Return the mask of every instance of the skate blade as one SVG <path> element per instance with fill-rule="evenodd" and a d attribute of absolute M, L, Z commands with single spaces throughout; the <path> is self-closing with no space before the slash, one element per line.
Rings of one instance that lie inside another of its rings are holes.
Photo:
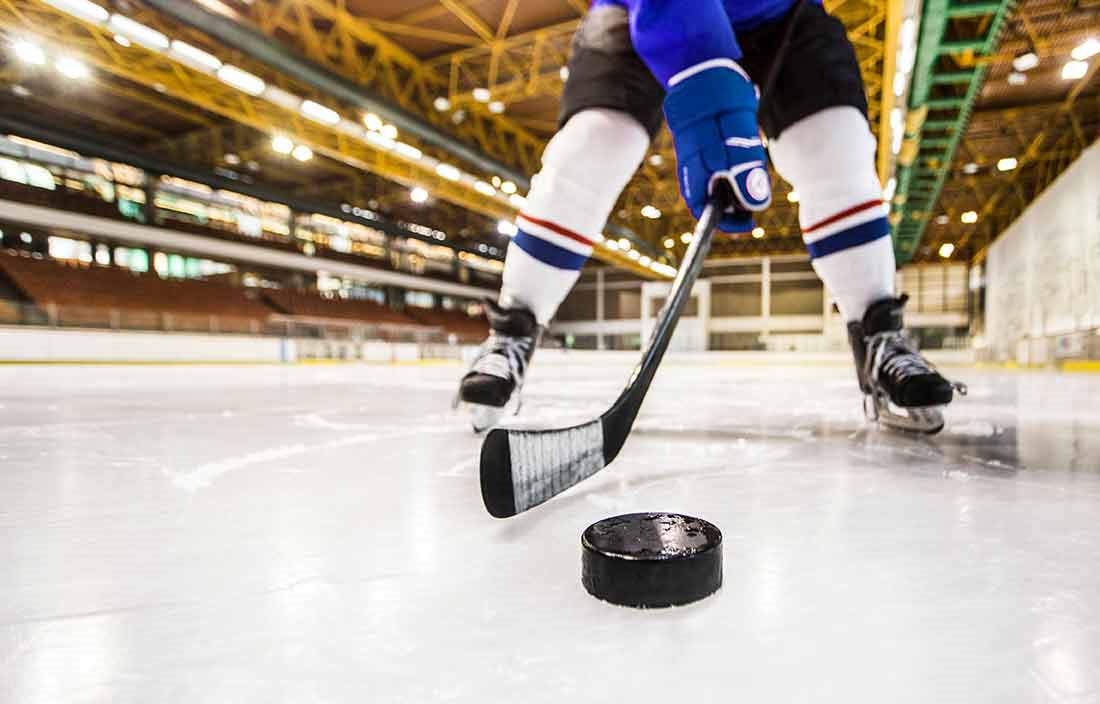
<path fill-rule="evenodd" d="M 939 433 L 945 425 L 943 406 L 938 406 L 899 408 L 888 405 L 878 409 L 878 420 L 879 425 L 889 430 L 915 434 L 932 435 Z"/>

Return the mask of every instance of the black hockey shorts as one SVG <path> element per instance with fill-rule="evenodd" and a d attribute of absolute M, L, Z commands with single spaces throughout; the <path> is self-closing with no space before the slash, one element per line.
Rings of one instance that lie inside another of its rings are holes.
<path fill-rule="evenodd" d="M 778 137 L 787 126 L 829 107 L 853 106 L 867 116 L 867 98 L 855 52 L 842 23 L 815 3 L 806 3 L 792 30 L 791 40 L 771 93 L 759 108 L 758 121 L 768 138 Z M 612 6 L 604 6 L 603 11 L 588 13 L 574 38 L 568 74 L 561 103 L 559 127 L 576 113 L 589 108 L 606 108 L 625 112 L 635 117 L 654 137 L 662 125 L 664 90 L 633 49 L 626 11 Z M 782 18 L 736 34 L 744 55 L 739 62 L 758 87 L 763 85 L 775 61 L 785 24 Z"/>

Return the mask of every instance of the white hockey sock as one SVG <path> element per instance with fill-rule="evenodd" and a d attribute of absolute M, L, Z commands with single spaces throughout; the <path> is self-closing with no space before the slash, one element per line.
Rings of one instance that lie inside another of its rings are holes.
<path fill-rule="evenodd" d="M 541 325 L 547 325 L 575 283 L 584 264 L 591 254 L 595 236 L 601 232 L 619 195 L 639 165 L 649 145 L 649 135 L 636 120 L 625 113 L 606 109 L 588 109 L 573 116 L 548 144 L 542 158 L 542 169 L 533 179 L 526 206 L 516 221 L 518 232 L 509 246 L 504 269 L 500 303 L 506 307 L 521 305 L 530 309 Z"/>
<path fill-rule="evenodd" d="M 834 299 L 846 321 L 860 320 L 871 303 L 894 295 L 895 259 L 879 180 L 875 171 L 875 141 L 862 114 L 854 107 L 834 107 L 821 111 L 794 124 L 770 142 L 770 153 L 776 169 L 799 192 L 799 219 L 814 268 Z"/>

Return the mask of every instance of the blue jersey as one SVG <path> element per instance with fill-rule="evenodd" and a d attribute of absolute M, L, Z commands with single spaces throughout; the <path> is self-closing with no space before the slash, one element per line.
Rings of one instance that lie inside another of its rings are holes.
<path fill-rule="evenodd" d="M 625 8 L 629 13 L 631 35 L 635 50 L 657 78 L 667 87 L 669 79 L 689 67 L 717 58 L 739 59 L 741 54 L 734 31 L 746 30 L 784 16 L 797 0 L 593 0 L 593 6 L 614 5 Z M 810 0 L 819 4 L 821 0 Z"/>

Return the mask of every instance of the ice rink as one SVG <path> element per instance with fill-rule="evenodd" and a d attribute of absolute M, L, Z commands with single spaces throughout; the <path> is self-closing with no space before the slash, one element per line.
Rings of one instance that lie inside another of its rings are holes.
<path fill-rule="evenodd" d="M 0 703 L 405 702 L 893 702 L 931 703 L 1100 702 L 1100 375 L 946 368 L 972 391 L 950 409 L 947 430 L 929 440 L 866 429 L 851 371 L 845 367 L 671 360 L 662 369 L 624 452 L 609 469 L 546 505 L 504 522 L 488 517 L 476 482 L 479 441 L 449 408 L 460 366 L 0 366 Z M 611 606 L 591 598 L 580 586 L 580 533 L 589 523 L 612 514 L 649 510 L 681 511 L 707 518 L 725 531 L 725 587 L 692 607 L 645 612 Z M 630 372 L 630 357 L 575 354 L 534 364 L 526 416 L 555 425 L 592 416 L 615 397 Z"/>

